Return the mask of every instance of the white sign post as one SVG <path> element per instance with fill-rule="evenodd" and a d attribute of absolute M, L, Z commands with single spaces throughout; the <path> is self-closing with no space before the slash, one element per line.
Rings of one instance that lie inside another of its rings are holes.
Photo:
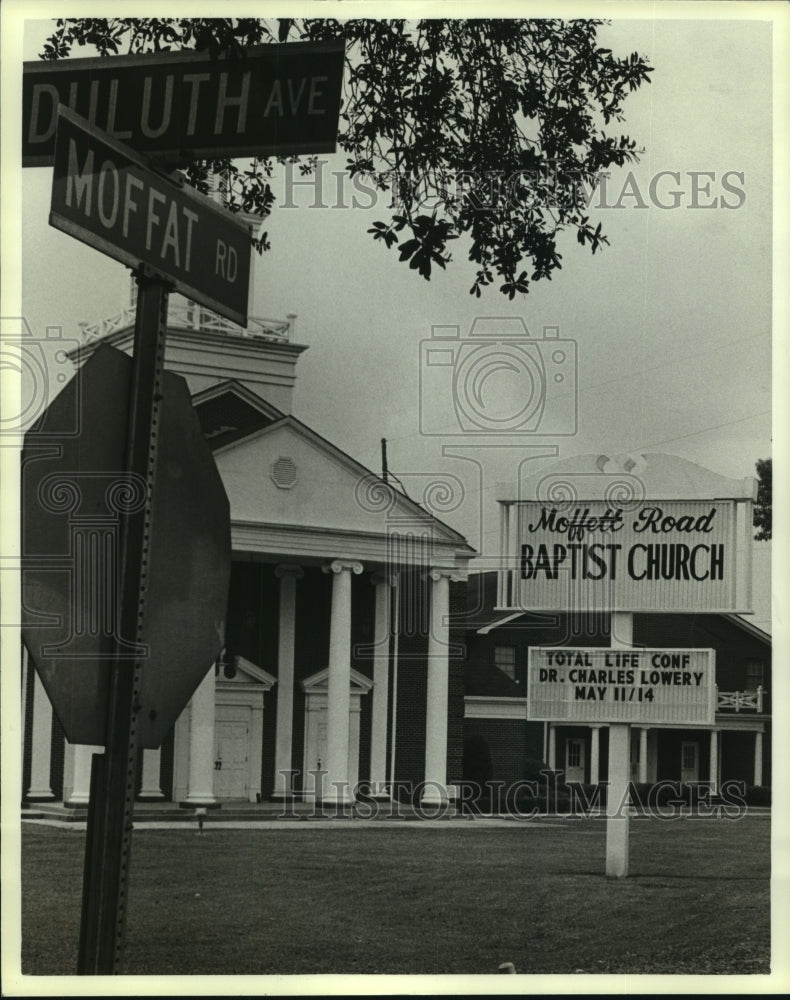
<path fill-rule="evenodd" d="M 630 725 L 713 726 L 716 706 L 714 650 L 633 648 L 633 613 L 750 613 L 751 605 L 752 504 L 756 498 L 756 480 L 730 480 L 676 456 L 656 454 L 614 457 L 592 454 L 558 462 L 541 472 L 532 483 L 519 483 L 519 497 L 500 500 L 503 564 L 498 577 L 497 611 L 559 611 L 610 617 L 610 648 L 530 648 L 527 694 L 527 720 L 609 726 L 606 875 L 620 878 L 628 873 Z"/>
<path fill-rule="evenodd" d="M 629 836 L 630 724 L 713 725 L 716 705 L 715 650 L 639 648 L 633 646 L 633 613 L 612 612 L 609 647 L 534 647 L 530 649 L 527 694 L 527 720 L 609 726 L 609 764 L 607 790 L 606 875 L 620 878 L 628 874 Z"/>
<path fill-rule="evenodd" d="M 606 839 L 606 875 L 612 877 L 623 877 L 628 876 L 630 811 L 626 799 L 630 774 L 630 725 L 626 723 L 615 723 L 609 726 L 609 742 Z M 626 612 L 613 612 L 610 621 L 610 646 L 614 649 L 630 648 L 633 640 L 633 614 Z"/>

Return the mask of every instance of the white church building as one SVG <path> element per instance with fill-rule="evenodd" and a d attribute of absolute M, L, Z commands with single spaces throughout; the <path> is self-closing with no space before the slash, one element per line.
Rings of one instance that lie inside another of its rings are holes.
<path fill-rule="evenodd" d="M 295 316 L 282 321 L 251 320 L 245 330 L 175 295 L 170 300 L 165 366 L 186 379 L 201 426 L 210 444 L 230 502 L 233 558 L 224 656 L 207 673 L 160 748 L 141 752 L 138 799 L 196 806 L 289 797 L 348 802 L 357 781 L 364 780 L 375 796 L 392 777 L 426 783 L 421 793 L 426 801 L 442 800 L 447 782 L 460 775 L 461 735 L 448 753 L 449 645 L 450 582 L 464 580 L 474 552 L 464 538 L 299 420 L 292 412 L 297 362 L 306 347 L 294 340 Z M 68 805 L 88 804 L 91 754 L 102 748 L 68 744 L 35 670 L 25 654 L 23 793 L 25 802 L 61 801 Z M 78 366 L 101 343 L 131 353 L 134 308 L 84 331 L 89 335 L 74 359 Z M 392 647 L 393 615 L 404 624 L 400 652 Z"/>

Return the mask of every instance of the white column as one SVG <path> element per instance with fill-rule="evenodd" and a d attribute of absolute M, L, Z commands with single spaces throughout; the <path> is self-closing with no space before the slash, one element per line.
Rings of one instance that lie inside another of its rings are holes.
<path fill-rule="evenodd" d="M 260 692 L 260 700 L 251 709 L 250 732 L 249 745 L 250 749 L 249 772 L 250 783 L 249 790 L 249 802 L 258 802 L 262 801 L 262 774 L 263 752 L 263 726 L 264 692 Z M 266 692 L 271 688 L 265 688 Z"/>
<path fill-rule="evenodd" d="M 546 762 L 549 770 L 556 770 L 556 727 L 554 723 L 548 723 L 548 745 L 547 760 Z"/>
<path fill-rule="evenodd" d="M 275 572 L 280 581 L 277 674 L 277 703 L 274 788 L 273 797 L 284 798 L 290 794 L 289 779 L 279 772 L 292 770 L 292 748 L 296 601 L 296 582 L 304 576 L 303 570 L 295 565 L 280 565 Z"/>
<path fill-rule="evenodd" d="M 430 617 L 430 629 L 428 643 L 427 699 L 425 748 L 425 780 L 427 784 L 422 797 L 423 803 L 440 804 L 447 802 L 447 748 L 449 669 L 449 571 L 432 570 L 429 575 L 431 582 Z"/>
<path fill-rule="evenodd" d="M 710 733 L 709 770 L 709 780 L 715 792 L 718 788 L 718 729 L 713 729 Z"/>
<path fill-rule="evenodd" d="M 76 744 L 74 748 L 72 790 L 67 805 L 88 805 L 89 801 L 92 757 L 94 753 L 104 753 L 104 747 L 92 745 Z"/>
<path fill-rule="evenodd" d="M 161 748 L 154 749 L 144 749 L 142 755 L 142 764 L 141 787 L 139 795 L 140 799 L 150 800 L 163 799 L 164 796 L 160 786 L 160 774 Z"/>
<path fill-rule="evenodd" d="M 185 804 L 189 789 L 189 750 L 191 705 L 188 703 L 179 715 L 174 726 L 173 751 L 173 800 L 181 804 Z"/>
<path fill-rule="evenodd" d="M 762 765 L 763 755 L 763 733 L 758 730 L 755 734 L 754 765 L 754 785 L 761 786 L 763 781 Z"/>
<path fill-rule="evenodd" d="M 51 755 L 52 711 L 51 704 L 38 674 L 31 664 L 34 673 L 33 692 L 33 705 L 30 784 L 25 798 L 38 800 L 54 798 L 51 788 L 50 763 Z"/>
<path fill-rule="evenodd" d="M 647 782 L 647 757 L 648 735 L 648 726 L 641 726 L 639 734 L 639 750 L 638 773 L 638 781 L 643 784 Z"/>
<path fill-rule="evenodd" d="M 590 725 L 591 733 L 590 764 L 590 784 L 595 785 L 599 782 L 600 764 L 600 725 Z"/>
<path fill-rule="evenodd" d="M 327 701 L 327 756 L 323 800 L 328 802 L 340 803 L 354 801 L 349 786 L 349 729 L 351 664 L 351 573 L 362 573 L 362 563 L 351 561 L 335 560 L 323 570 L 332 574 L 332 588 Z"/>
<path fill-rule="evenodd" d="M 375 588 L 375 602 L 373 672 L 370 778 L 374 796 L 378 794 L 383 796 L 387 775 L 388 690 L 389 682 L 390 626 L 390 611 L 393 580 L 391 574 L 377 573 L 371 578 Z"/>
<path fill-rule="evenodd" d="M 629 864 L 629 834 L 630 808 L 625 799 L 630 778 L 630 728 L 628 724 L 617 723 L 609 725 L 607 809 L 606 840 L 606 876 L 627 877 Z M 628 612 L 612 612 L 610 619 L 610 647 L 615 648 L 630 648 L 633 643 L 633 615 Z"/>
<path fill-rule="evenodd" d="M 212 806 L 217 804 L 213 792 L 214 772 L 215 668 L 213 664 L 191 698 L 189 753 L 189 786 L 186 804 L 192 806 Z"/>

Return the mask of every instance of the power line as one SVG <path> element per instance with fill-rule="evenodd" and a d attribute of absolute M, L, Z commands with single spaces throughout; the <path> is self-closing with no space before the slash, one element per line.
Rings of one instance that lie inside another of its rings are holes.
<path fill-rule="evenodd" d="M 709 358 L 713 348 L 709 348 L 695 353 L 687 354 L 667 362 L 638 370 L 619 374 L 615 377 L 598 382 L 579 385 L 578 390 L 579 395 L 607 387 L 638 379 L 662 370 L 668 369 L 704 358 Z M 747 344 L 742 337 L 735 337 L 715 346 L 716 353 L 720 354 L 724 351 L 740 346 L 752 348 L 754 344 Z M 401 443 L 416 439 L 422 438 L 442 436 L 437 434 L 426 435 L 419 431 L 408 434 L 390 436 L 389 442 Z M 447 424 L 447 431 L 448 436 L 458 432 L 455 424 Z M 405 406 L 398 412 L 404 416 L 409 416 L 414 412 Z M 667 439 L 668 441 L 681 439 L 682 437 Z M 551 434 L 544 437 L 550 438 Z M 542 436 L 537 434 L 533 437 Z"/>

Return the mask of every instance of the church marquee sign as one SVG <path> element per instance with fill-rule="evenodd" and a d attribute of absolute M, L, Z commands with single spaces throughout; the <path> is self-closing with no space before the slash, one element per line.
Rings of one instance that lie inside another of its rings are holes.
<path fill-rule="evenodd" d="M 713 725 L 716 706 L 715 651 L 711 649 L 675 649 L 563 648 L 531 647 L 529 653 L 529 673 L 527 689 L 527 720 L 588 724 L 595 723 L 649 723 L 653 725 Z"/>
<path fill-rule="evenodd" d="M 751 501 L 743 499 L 631 501 L 622 505 L 604 500 L 502 502 L 503 532 L 507 565 L 500 581 L 499 608 L 532 610 L 706 612 L 734 613 L 751 611 Z"/>

